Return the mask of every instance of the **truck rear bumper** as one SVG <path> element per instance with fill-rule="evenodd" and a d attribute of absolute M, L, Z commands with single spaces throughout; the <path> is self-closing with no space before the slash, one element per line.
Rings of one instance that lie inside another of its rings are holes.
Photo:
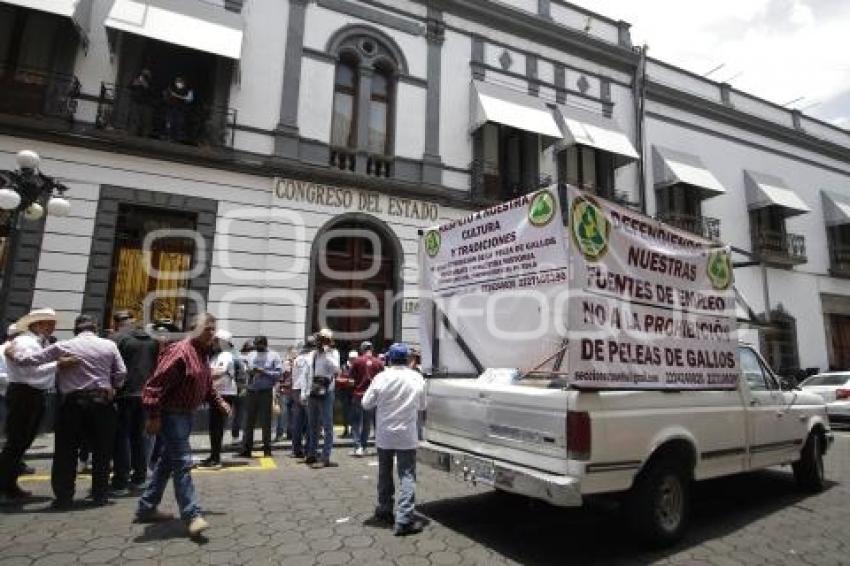
<path fill-rule="evenodd" d="M 548 473 L 516 465 L 485 458 L 462 451 L 422 441 L 418 449 L 417 457 L 419 462 L 450 474 L 458 479 L 475 485 L 480 484 L 491 486 L 497 489 L 546 501 L 554 505 L 564 507 L 576 507 L 582 505 L 579 482 L 576 478 Z"/>

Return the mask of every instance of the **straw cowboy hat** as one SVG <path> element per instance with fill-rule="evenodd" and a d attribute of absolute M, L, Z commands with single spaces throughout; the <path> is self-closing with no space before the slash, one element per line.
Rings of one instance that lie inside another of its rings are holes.
<path fill-rule="evenodd" d="M 50 308 L 40 308 L 38 309 L 34 309 L 24 316 L 19 319 L 15 324 L 16 328 L 22 331 L 28 329 L 30 325 L 38 322 L 47 321 L 56 322 L 57 318 L 55 311 Z"/>
<path fill-rule="evenodd" d="M 333 340 L 333 333 L 330 329 L 324 328 L 318 332 L 318 338 L 322 338 L 331 341 Z"/>
<path fill-rule="evenodd" d="M 229 331 L 222 329 L 216 330 L 215 337 L 218 339 L 228 343 L 228 344 L 232 345 L 232 335 Z"/>

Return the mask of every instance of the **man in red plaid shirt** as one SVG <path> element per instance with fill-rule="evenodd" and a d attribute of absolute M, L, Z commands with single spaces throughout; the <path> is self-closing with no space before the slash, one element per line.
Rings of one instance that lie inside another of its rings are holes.
<path fill-rule="evenodd" d="M 193 465 L 189 441 L 194 411 L 206 401 L 212 410 L 219 410 L 229 415 L 231 409 L 214 388 L 209 363 L 209 352 L 216 330 L 216 318 L 207 312 L 198 316 L 189 337 L 171 345 L 162 355 L 152 376 L 144 387 L 142 401 L 147 414 L 146 431 L 158 435 L 163 447 L 151 480 L 139 501 L 136 516 L 137 522 L 153 522 L 173 519 L 172 515 L 157 510 L 170 476 L 173 480 L 174 488 L 182 519 L 186 522 L 191 536 L 197 536 L 209 527 L 197 502 L 190 472 Z"/>

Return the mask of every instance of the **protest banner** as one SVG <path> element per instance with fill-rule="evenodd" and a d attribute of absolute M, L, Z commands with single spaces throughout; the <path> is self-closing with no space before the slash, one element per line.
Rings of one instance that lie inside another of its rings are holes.
<path fill-rule="evenodd" d="M 729 389 L 737 387 L 738 374 L 735 303 L 730 249 L 570 187 L 567 192 L 570 271 L 570 295 L 568 311 L 570 381 L 574 386 L 590 388 L 668 389 Z"/>

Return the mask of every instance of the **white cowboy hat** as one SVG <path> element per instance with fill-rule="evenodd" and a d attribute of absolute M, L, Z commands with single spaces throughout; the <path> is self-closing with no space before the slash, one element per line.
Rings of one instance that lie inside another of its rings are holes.
<path fill-rule="evenodd" d="M 215 338 L 219 339 L 228 343 L 232 345 L 232 335 L 229 331 L 222 329 L 218 329 L 215 334 Z"/>
<path fill-rule="evenodd" d="M 55 322 L 57 318 L 55 311 L 50 308 L 41 308 L 37 309 L 34 309 L 14 323 L 17 329 L 22 331 L 28 329 L 29 326 L 37 322 L 46 321 L 51 321 Z"/>
<path fill-rule="evenodd" d="M 318 332 L 318 336 L 325 339 L 332 340 L 333 338 L 333 333 L 330 329 L 324 328 Z"/>

